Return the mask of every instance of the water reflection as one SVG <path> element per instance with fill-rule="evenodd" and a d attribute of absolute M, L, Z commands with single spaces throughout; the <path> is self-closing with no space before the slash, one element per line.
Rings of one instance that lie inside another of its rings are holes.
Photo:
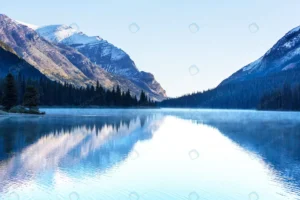
<path fill-rule="evenodd" d="M 220 131 L 225 136 L 247 151 L 253 154 L 263 161 L 276 175 L 276 180 L 271 180 L 275 182 L 278 181 L 284 182 L 286 187 L 289 192 L 300 195 L 300 116 L 298 113 L 278 112 L 230 111 L 223 111 L 218 113 L 216 116 L 214 112 L 195 112 L 189 113 L 191 114 L 186 113 L 181 117 L 191 120 L 195 123 L 208 125 Z"/>
<path fill-rule="evenodd" d="M 21 183 L 25 182 L 43 173 L 47 172 L 47 177 L 43 177 L 43 182 L 40 184 L 46 184 L 48 188 L 53 182 L 55 171 L 59 170 L 66 173 L 73 178 L 80 178 L 97 174 L 102 173 L 111 168 L 116 167 L 129 156 L 134 146 L 137 142 L 147 140 L 151 138 L 153 133 L 158 127 L 161 122 L 161 117 L 157 116 L 119 117 L 102 117 L 98 118 L 86 117 L 72 117 L 68 118 L 62 117 L 15 117 L 2 119 L 1 123 L 0 144 L 0 193 L 12 185 L 9 184 Z"/>
<path fill-rule="evenodd" d="M 247 199 L 251 198 L 268 199 L 300 199 L 300 117 L 294 113 L 281 113 L 237 111 L 165 110 L 158 111 L 148 110 L 129 111 L 125 110 L 92 110 L 87 113 L 81 110 L 80 114 L 76 113 L 65 115 L 50 114 L 43 117 L 6 117 L 0 118 L 0 199 L 7 199 L 10 194 L 20 195 L 22 199 L 40 199 L 46 196 L 50 199 L 68 199 L 77 195 L 82 199 L 128 199 L 132 198 L 141 199 L 205 199 L 209 200 L 222 199 Z"/>
<path fill-rule="evenodd" d="M 223 123 L 211 122 L 209 125 L 218 129 L 223 134 L 231 140 L 245 149 L 253 153 L 263 160 L 273 171 L 277 176 L 277 178 L 286 183 L 285 185 L 291 192 L 300 194 L 299 192 L 300 186 L 300 123 L 288 123 L 279 121 L 275 123 L 264 123 L 250 122 L 245 126 L 232 122 Z"/>

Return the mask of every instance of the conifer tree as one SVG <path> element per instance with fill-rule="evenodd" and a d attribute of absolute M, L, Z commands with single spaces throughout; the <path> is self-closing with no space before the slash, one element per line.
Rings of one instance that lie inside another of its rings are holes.
<path fill-rule="evenodd" d="M 147 97 L 144 91 L 142 89 L 140 96 L 139 104 L 145 106 L 147 103 Z"/>
<path fill-rule="evenodd" d="M 17 105 L 18 98 L 17 95 L 17 89 L 16 84 L 14 78 L 12 74 L 8 74 L 6 77 L 4 87 L 4 92 L 3 99 L 2 103 L 5 109 L 8 110 L 14 106 Z"/>
<path fill-rule="evenodd" d="M 27 86 L 26 89 L 23 100 L 23 105 L 30 108 L 31 109 L 37 107 L 39 103 L 39 95 L 37 89 L 33 86 Z"/>

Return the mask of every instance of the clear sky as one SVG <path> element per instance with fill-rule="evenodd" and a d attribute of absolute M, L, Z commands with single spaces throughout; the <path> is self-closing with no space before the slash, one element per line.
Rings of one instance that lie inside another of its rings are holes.
<path fill-rule="evenodd" d="M 300 0 L 294 0 L 156 0 L 86 0 L 82 1 L 58 0 L 43 1 L 39 0 L 12 0 L 1 3 L 0 12 L 16 20 L 37 25 L 62 24 L 77 23 L 81 30 L 89 35 L 98 35 L 126 51 L 135 62 L 139 69 L 153 73 L 156 78 L 167 91 L 168 96 L 174 97 L 184 94 L 216 87 L 220 82 L 245 65 L 259 58 L 279 39 L 292 28 L 300 25 Z M 131 31 L 136 31 L 137 25 L 139 29 L 135 34 Z"/>

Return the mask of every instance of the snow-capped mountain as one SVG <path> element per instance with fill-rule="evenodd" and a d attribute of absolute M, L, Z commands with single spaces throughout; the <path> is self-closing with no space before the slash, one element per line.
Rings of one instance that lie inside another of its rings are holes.
<path fill-rule="evenodd" d="M 36 25 L 30 24 L 23 22 L 22 22 L 18 20 L 15 21 L 18 23 L 18 24 L 26 26 L 34 30 L 35 30 L 39 27 Z"/>
<path fill-rule="evenodd" d="M 63 25 L 52 25 L 39 28 L 36 31 L 43 37 L 47 40 L 51 42 L 66 45 L 76 49 L 85 56 L 90 59 L 90 61 L 97 65 L 106 71 L 110 73 L 127 79 L 131 81 L 139 87 L 149 93 L 157 94 L 162 99 L 166 97 L 166 92 L 155 79 L 153 75 L 147 72 L 139 71 L 134 62 L 122 49 L 118 48 L 105 40 L 98 36 L 88 36 L 80 31 L 75 27 Z"/>
<path fill-rule="evenodd" d="M 57 43 L 62 43 L 67 45 L 78 44 L 85 44 L 96 43 L 102 40 L 100 37 L 90 37 L 77 30 L 73 27 L 65 25 L 52 25 L 48 26 L 37 28 L 37 32 L 42 36 L 49 41 Z"/>
<path fill-rule="evenodd" d="M 83 86 L 89 83 L 89 78 L 87 77 L 75 66 L 63 55 L 60 52 L 60 48 L 50 43 L 38 35 L 34 30 L 11 19 L 5 15 L 0 14 L 0 40 L 12 48 L 16 52 L 18 56 L 22 58 L 32 65 L 43 74 L 45 74 L 49 79 L 61 82 L 67 81 L 77 86 Z"/>
<path fill-rule="evenodd" d="M 300 84 L 300 27 L 298 27 L 293 29 L 286 34 L 268 51 L 259 59 L 242 68 L 226 79 L 215 89 L 213 91 L 218 95 L 210 99 L 208 105 L 212 105 L 223 106 L 227 103 L 227 107 L 238 108 L 255 108 L 258 104 L 263 96 L 275 90 L 282 90 L 285 84 L 293 87 Z"/>
<path fill-rule="evenodd" d="M 290 31 L 283 37 L 268 51 L 259 59 L 245 66 L 233 74 L 228 78 L 221 82 L 216 88 L 190 95 L 187 95 L 174 99 L 167 100 L 161 103 L 162 106 L 177 107 L 190 107 L 213 108 L 218 108 L 251 109 L 255 109 L 259 104 L 263 96 L 275 91 L 282 91 L 285 85 L 293 87 L 300 85 L 300 26 Z"/>
<path fill-rule="evenodd" d="M 300 65 L 300 27 L 296 27 L 290 31 L 282 38 L 267 52 L 260 58 L 252 63 L 244 67 L 222 82 L 221 85 L 243 81 L 247 81 L 252 79 L 261 78 L 274 75 L 286 71 L 295 70 L 299 69 Z"/>
<path fill-rule="evenodd" d="M 72 46 L 66 46 L 68 40 L 69 41 L 81 41 L 83 45 L 85 40 L 87 44 L 93 44 L 93 41 L 103 41 L 98 37 L 88 37 L 81 33 L 71 34 L 73 30 L 71 29 L 62 28 L 64 34 L 56 35 L 57 41 L 52 43 L 48 37 L 48 40 L 42 37 L 34 30 L 34 26 L 15 21 L 6 16 L 7 15 L 0 14 L 0 40 L 6 44 L 14 50 L 18 56 L 22 58 L 37 69 L 41 73 L 51 80 L 57 81 L 62 83 L 66 82 L 78 86 L 96 85 L 97 80 L 104 88 L 111 89 L 119 85 L 123 91 L 130 89 L 133 95 L 139 95 L 142 89 L 152 98 L 156 100 L 161 100 L 165 97 L 165 93 L 161 93 L 160 90 L 165 91 L 160 87 L 156 90 L 151 88 L 147 85 L 138 84 L 134 81 L 122 76 L 108 72 L 101 67 L 100 64 L 93 62 L 86 56 Z M 61 27 L 56 26 L 51 26 L 52 30 L 56 30 Z"/>

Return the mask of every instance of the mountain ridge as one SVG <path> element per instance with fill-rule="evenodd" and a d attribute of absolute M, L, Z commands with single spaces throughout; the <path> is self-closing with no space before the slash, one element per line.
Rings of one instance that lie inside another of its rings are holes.
<path fill-rule="evenodd" d="M 252 109 L 256 109 L 260 102 L 261 98 L 272 91 L 281 90 L 284 85 L 290 85 L 292 88 L 300 84 L 300 27 L 296 27 L 288 32 L 281 38 L 260 58 L 236 71 L 232 75 L 225 79 L 215 88 L 209 90 L 172 99 L 168 99 L 161 103 L 162 106 L 171 107 L 191 107 L 214 108 Z"/>
<path fill-rule="evenodd" d="M 90 59 L 94 63 L 98 65 L 103 69 L 108 72 L 113 74 L 130 80 L 147 92 L 156 93 L 163 98 L 167 97 L 165 90 L 161 86 L 155 79 L 154 75 L 150 73 L 142 71 L 139 71 L 134 62 L 126 52 L 98 36 L 89 36 L 77 30 L 70 26 L 64 25 L 50 25 L 48 26 L 44 26 L 38 29 L 37 28 L 37 32 L 48 41 L 65 45 L 75 48 L 81 53 Z"/>
<path fill-rule="evenodd" d="M 237 82 L 254 78 L 263 77 L 275 73 L 282 71 L 287 70 L 295 69 L 300 67 L 300 26 L 298 26 L 289 31 L 272 46 L 263 56 L 251 63 L 243 67 L 221 82 L 220 85 L 223 85 L 228 83 Z"/>
<path fill-rule="evenodd" d="M 139 96 L 140 93 L 143 89 L 153 100 L 163 100 L 166 96 L 165 92 L 157 82 L 158 88 L 149 87 L 148 83 L 141 84 L 118 74 L 107 71 L 101 67 L 97 63 L 92 61 L 81 52 L 72 46 L 61 43 L 56 43 L 45 39 L 34 30 L 26 25 L 21 24 L 11 19 L 5 15 L 0 14 L 0 25 L 3 29 L 0 29 L 0 40 L 2 41 L 12 48 L 17 54 L 17 55 L 25 60 L 46 76 L 51 80 L 63 83 L 67 82 L 79 87 L 85 87 L 88 85 L 95 85 L 98 80 L 102 86 L 107 89 L 111 89 L 119 85 L 123 91 L 127 91 L 129 89 L 133 95 Z M 160 92 L 161 89 L 164 92 Z"/>

